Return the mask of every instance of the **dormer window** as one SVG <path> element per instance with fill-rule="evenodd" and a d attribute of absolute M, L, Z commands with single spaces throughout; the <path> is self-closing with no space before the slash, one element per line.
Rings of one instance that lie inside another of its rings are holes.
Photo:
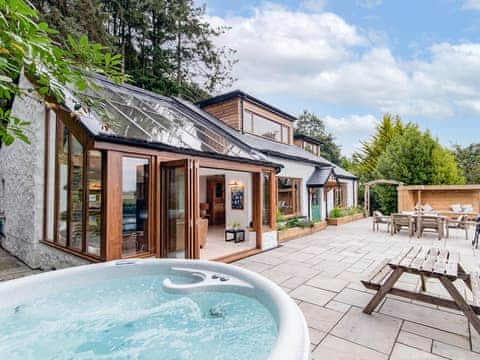
<path fill-rule="evenodd" d="M 317 156 L 321 155 L 320 154 L 320 148 L 318 144 L 313 144 L 308 142 L 304 142 L 303 144 L 304 150 L 308 151 L 313 154 Z"/>
<path fill-rule="evenodd" d="M 265 118 L 248 110 L 244 110 L 243 115 L 243 130 L 244 132 L 263 137 L 271 140 L 288 144 L 289 142 L 289 131 L 290 131 L 288 127 L 271 120 Z"/>

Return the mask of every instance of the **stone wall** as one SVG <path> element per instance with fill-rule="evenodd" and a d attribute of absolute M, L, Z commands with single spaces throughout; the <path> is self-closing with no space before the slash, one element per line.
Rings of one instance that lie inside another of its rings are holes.
<path fill-rule="evenodd" d="M 0 244 L 8 251 L 19 258 L 32 267 L 45 269 L 58 268 L 87 263 L 85 260 L 42 244 L 38 241 L 42 240 L 43 228 L 44 190 L 45 112 L 44 104 L 33 93 L 29 96 L 15 99 L 12 111 L 12 115 L 31 122 L 26 131 L 31 143 L 27 144 L 17 139 L 11 146 L 3 146 L 0 150 L 0 181 L 3 193 L 0 199 L 0 212 L 4 211 L 6 216 L 5 229 L 6 238 L 1 238 Z M 32 87 L 27 79 L 22 76 L 20 83 L 21 88 L 26 89 Z"/>

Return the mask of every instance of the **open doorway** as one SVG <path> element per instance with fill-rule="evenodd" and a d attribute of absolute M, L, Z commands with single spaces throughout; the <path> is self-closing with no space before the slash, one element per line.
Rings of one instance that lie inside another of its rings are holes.
<path fill-rule="evenodd" d="M 256 247 L 256 234 L 252 228 L 252 173 L 208 168 L 199 168 L 199 189 L 200 211 L 199 229 L 200 255 L 201 259 L 209 260 L 218 259 L 232 254 L 251 249 Z"/>

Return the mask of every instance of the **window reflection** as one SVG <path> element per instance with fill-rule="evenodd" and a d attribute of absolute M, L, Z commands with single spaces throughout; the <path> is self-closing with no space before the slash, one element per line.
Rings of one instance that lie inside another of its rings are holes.
<path fill-rule="evenodd" d="M 97 123 L 93 121 L 84 122 L 94 132 L 162 143 L 177 147 L 186 148 L 248 158 L 257 158 L 257 156 L 246 151 L 223 137 L 219 137 L 217 132 L 204 126 L 196 117 L 185 112 L 185 107 L 190 107 L 194 112 L 198 112 L 198 108 L 182 102 L 181 106 L 165 100 L 159 99 L 134 91 L 129 91 L 124 88 L 105 83 L 98 80 L 99 89 L 86 92 L 97 104 L 95 111 L 95 119 Z"/>
<path fill-rule="evenodd" d="M 149 163 L 147 159 L 124 157 L 122 167 L 122 255 L 127 256 L 142 252 L 148 251 L 148 236 L 147 229 L 148 207 L 148 178 L 149 174 L 148 167 Z"/>
<path fill-rule="evenodd" d="M 270 189 L 271 179 L 270 174 L 266 173 L 263 173 L 263 177 L 262 182 L 263 189 L 262 193 L 263 195 L 262 200 L 263 204 L 262 211 L 262 225 L 269 226 L 270 226 L 270 218 L 271 210 L 270 203 L 271 193 Z"/>
<path fill-rule="evenodd" d="M 102 232 L 101 214 L 102 194 L 102 155 L 100 151 L 92 150 L 88 152 L 87 163 L 88 170 L 87 175 L 88 196 L 87 199 L 87 216 L 86 249 L 88 253 L 98 256 L 101 256 L 100 248 Z"/>
<path fill-rule="evenodd" d="M 298 215 L 300 211 L 301 181 L 300 179 L 297 179 L 285 177 L 278 177 L 278 210 L 284 215 L 289 216 Z"/>
<path fill-rule="evenodd" d="M 288 127 L 280 125 L 279 123 L 275 122 L 253 113 L 246 109 L 243 114 L 243 131 L 272 140 L 280 142 L 289 143 L 289 131 Z"/>
<path fill-rule="evenodd" d="M 69 147 L 69 131 L 62 123 L 58 122 L 57 133 L 58 138 L 57 141 L 57 187 L 58 194 L 57 217 L 57 231 L 56 241 L 61 245 L 67 245 L 67 240 L 68 198 L 68 169 Z"/>
<path fill-rule="evenodd" d="M 185 167 L 173 167 L 166 169 L 167 199 L 167 211 L 168 217 L 167 221 L 168 231 L 168 252 L 167 256 L 171 258 L 185 258 L 185 242 L 186 244 L 185 231 L 186 218 L 185 209 Z"/>
<path fill-rule="evenodd" d="M 77 249 L 81 249 L 82 245 L 83 223 L 83 198 L 84 194 L 83 189 L 83 147 L 73 135 L 71 138 L 72 142 L 71 149 L 72 153 L 71 158 L 71 190 L 70 194 L 71 198 L 71 211 L 70 234 L 70 246 Z"/>

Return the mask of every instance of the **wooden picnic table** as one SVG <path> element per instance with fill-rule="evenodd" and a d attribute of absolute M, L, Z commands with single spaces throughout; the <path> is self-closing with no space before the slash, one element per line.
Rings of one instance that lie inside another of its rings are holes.
<path fill-rule="evenodd" d="M 446 249 L 430 248 L 418 246 L 406 249 L 396 258 L 381 264 L 374 272 L 372 277 L 361 282 L 366 288 L 378 291 L 362 311 L 367 314 L 371 314 L 387 294 L 390 294 L 431 304 L 454 309 L 462 311 L 475 329 L 480 335 L 480 320 L 476 317 L 480 312 L 480 278 L 478 273 L 467 274 L 459 262 L 459 254 Z M 410 291 L 393 287 L 404 273 L 419 275 L 421 279 L 421 292 Z M 426 294 L 426 278 L 437 278 L 453 299 L 452 300 Z M 471 291 L 473 298 L 473 303 L 469 304 L 452 282 L 458 279 L 462 280 Z"/>

